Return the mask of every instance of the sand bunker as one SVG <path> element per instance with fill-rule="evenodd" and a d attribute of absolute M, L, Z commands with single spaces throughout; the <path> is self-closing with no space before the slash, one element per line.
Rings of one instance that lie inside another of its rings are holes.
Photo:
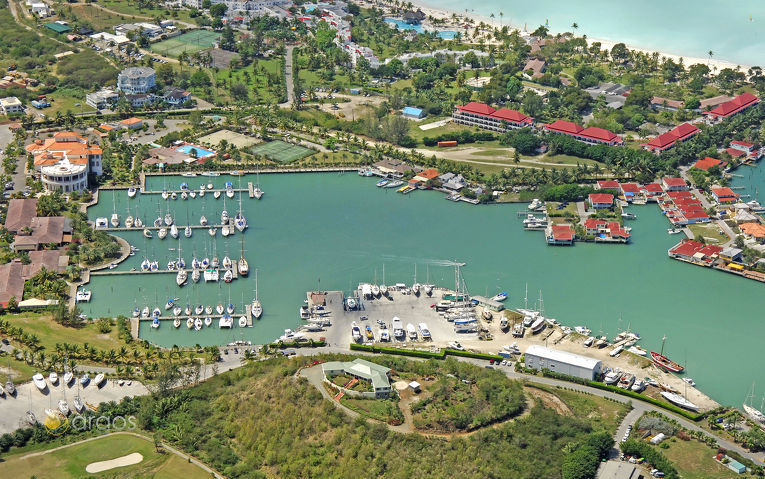
<path fill-rule="evenodd" d="M 140 463 L 144 459 L 141 453 L 133 453 L 131 454 L 110 460 L 92 463 L 86 466 L 85 471 L 92 474 L 109 470 L 114 468 L 128 466 Z"/>

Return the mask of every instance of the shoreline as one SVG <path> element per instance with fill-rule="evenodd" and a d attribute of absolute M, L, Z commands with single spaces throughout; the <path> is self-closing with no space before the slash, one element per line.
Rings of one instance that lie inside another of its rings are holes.
<path fill-rule="evenodd" d="M 625 42 L 587 36 L 588 47 L 596 42 L 601 43 L 601 48 L 610 50 L 615 44 L 624 43 L 629 50 L 649 54 L 658 52 L 660 56 L 677 61 L 682 58 L 686 67 L 697 63 L 706 65 L 718 72 L 725 68 L 748 70 L 753 65 L 738 63 L 723 59 L 712 59 L 686 55 L 643 47 Z M 501 22 L 477 13 L 469 13 L 438 7 L 434 7 L 422 0 L 416 0 L 411 3 L 416 7 L 421 9 L 426 15 L 447 20 L 453 25 L 452 14 L 460 17 L 473 19 L 478 23 L 482 22 L 494 28 L 501 28 L 505 26 L 512 30 L 517 30 L 524 34 L 521 26 L 509 22 Z M 369 6 L 393 8 L 388 2 L 384 0 L 376 4 L 366 1 L 360 2 Z M 550 29 L 550 34 L 554 35 L 565 32 Z"/>

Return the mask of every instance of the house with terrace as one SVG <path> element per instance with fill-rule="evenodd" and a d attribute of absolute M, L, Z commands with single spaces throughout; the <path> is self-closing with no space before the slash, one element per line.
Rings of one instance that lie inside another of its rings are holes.
<path fill-rule="evenodd" d="M 370 384 L 372 391 L 364 392 L 356 392 L 356 394 L 366 397 L 378 399 L 384 399 L 389 397 L 392 392 L 390 381 L 390 368 L 385 367 L 372 362 L 361 359 L 356 359 L 350 362 L 338 361 L 330 361 L 322 364 L 322 370 L 324 375 L 324 379 L 327 383 L 331 384 L 330 378 L 341 375 L 346 375 L 354 378 L 358 381 L 364 381 Z M 348 389 L 344 390 L 348 395 Z"/>
<path fill-rule="evenodd" d="M 73 132 L 56 132 L 52 137 L 44 140 L 38 139 L 26 147 L 27 152 L 34 156 L 34 167 L 46 190 L 67 193 L 75 191 L 81 191 L 87 188 L 87 179 L 89 174 L 101 175 L 103 171 L 102 166 L 102 150 L 100 146 L 90 143 L 88 139 Z"/>

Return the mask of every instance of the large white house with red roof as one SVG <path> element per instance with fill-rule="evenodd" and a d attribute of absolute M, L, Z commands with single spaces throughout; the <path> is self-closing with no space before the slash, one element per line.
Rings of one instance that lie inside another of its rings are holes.
<path fill-rule="evenodd" d="M 759 103 L 760 99 L 756 96 L 747 92 L 736 97 L 731 100 L 721 104 L 708 112 L 707 111 L 708 118 L 713 121 L 717 121 L 726 119 L 750 107 Z"/>
<path fill-rule="evenodd" d="M 682 242 L 674 246 L 668 250 L 668 255 L 673 258 L 681 259 L 704 265 L 711 265 L 718 257 L 723 248 L 717 245 L 706 245 L 702 243 L 691 240 L 683 240 Z"/>
<path fill-rule="evenodd" d="M 608 209 L 612 207 L 614 199 L 614 195 L 605 193 L 590 193 L 588 199 L 590 205 L 595 209 Z"/>
<path fill-rule="evenodd" d="M 720 188 L 712 188 L 711 193 L 715 200 L 719 203 L 735 203 L 738 199 L 739 195 L 729 188 L 727 187 Z"/>
<path fill-rule="evenodd" d="M 654 138 L 642 146 L 647 150 L 658 154 L 671 148 L 678 142 L 683 142 L 698 134 L 701 130 L 695 126 L 688 123 L 684 123 Z"/>
<path fill-rule="evenodd" d="M 674 191 L 688 191 L 688 186 L 683 178 L 677 177 L 671 178 L 662 178 L 662 185 L 665 191 L 669 192 Z"/>
<path fill-rule="evenodd" d="M 499 132 L 505 132 L 513 128 L 533 127 L 533 118 L 515 110 L 504 108 L 496 109 L 486 104 L 475 102 L 471 102 L 465 105 L 457 106 L 453 113 L 452 118 L 455 123 L 486 129 Z"/>
<path fill-rule="evenodd" d="M 584 221 L 585 230 L 587 234 L 596 236 L 595 241 L 618 242 L 629 242 L 630 238 L 630 233 L 625 230 L 617 221 L 608 221 L 601 219 L 589 218 Z"/>
<path fill-rule="evenodd" d="M 46 190 L 67 193 L 84 190 L 87 186 L 87 178 L 90 173 L 101 176 L 102 172 L 102 150 L 100 146 L 89 143 L 88 139 L 73 132 L 56 132 L 52 137 L 45 140 L 38 139 L 25 147 L 27 152 L 34 156 L 34 170 L 39 173 L 41 181 Z"/>
<path fill-rule="evenodd" d="M 603 190 L 611 190 L 618 191 L 620 187 L 619 182 L 615 180 L 598 180 L 597 182 L 596 189 Z"/>
<path fill-rule="evenodd" d="M 601 144 L 613 146 L 622 145 L 624 141 L 611 131 L 595 127 L 591 127 L 585 128 L 582 126 L 572 122 L 561 120 L 557 120 L 553 123 L 544 125 L 545 129 L 550 132 L 570 136 L 580 141 L 591 144 Z"/>
<path fill-rule="evenodd" d="M 546 230 L 546 240 L 549 245 L 573 245 L 576 235 L 572 226 L 568 224 L 563 224 L 561 225 L 550 225 Z"/>

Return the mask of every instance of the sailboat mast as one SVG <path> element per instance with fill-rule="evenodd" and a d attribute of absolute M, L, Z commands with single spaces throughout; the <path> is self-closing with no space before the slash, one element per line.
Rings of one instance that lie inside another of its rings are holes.
<path fill-rule="evenodd" d="M 666 335 L 664 335 L 662 339 L 662 345 L 660 355 L 663 356 L 663 352 L 666 338 Z"/>

